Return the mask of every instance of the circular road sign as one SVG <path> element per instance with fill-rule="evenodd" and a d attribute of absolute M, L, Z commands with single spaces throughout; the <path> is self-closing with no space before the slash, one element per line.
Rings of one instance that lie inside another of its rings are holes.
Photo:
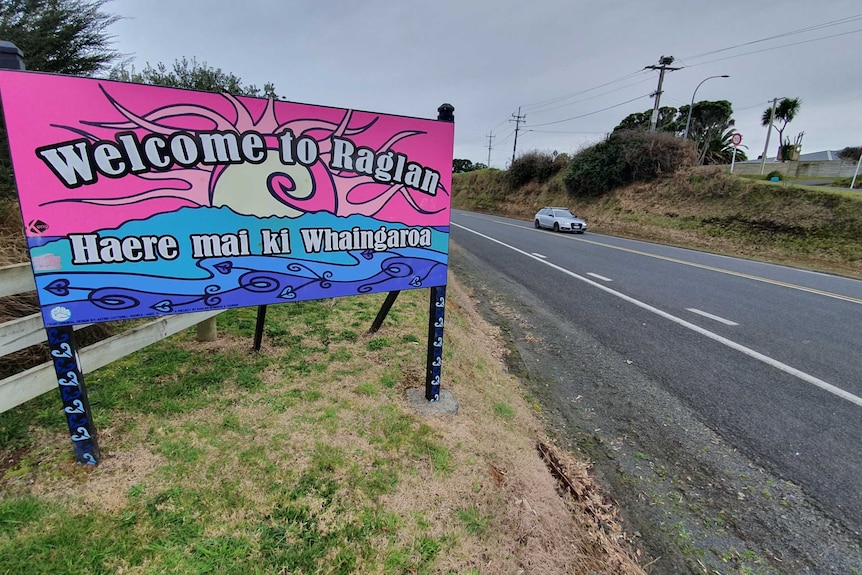
<path fill-rule="evenodd" d="M 735 146 L 739 146 L 741 143 L 742 139 L 742 135 L 739 133 L 734 133 L 732 136 L 731 143 Z"/>

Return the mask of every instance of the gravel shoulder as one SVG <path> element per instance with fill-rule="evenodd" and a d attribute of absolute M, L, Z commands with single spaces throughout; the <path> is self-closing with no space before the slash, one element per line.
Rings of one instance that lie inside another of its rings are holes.
<path fill-rule="evenodd" d="M 627 533 L 652 556 L 645 564 L 649 573 L 732 573 L 843 574 L 862 573 L 862 540 L 859 533 L 848 531 L 817 508 L 799 487 L 776 476 L 740 452 L 701 422 L 694 411 L 618 354 L 604 346 L 577 327 L 545 312 L 542 303 L 520 286 L 482 264 L 454 243 L 450 255 L 450 270 L 471 289 L 485 318 L 501 328 L 510 345 L 509 369 L 520 377 L 533 401 L 542 408 L 548 430 L 560 445 L 590 459 L 597 476 L 621 507 Z"/>

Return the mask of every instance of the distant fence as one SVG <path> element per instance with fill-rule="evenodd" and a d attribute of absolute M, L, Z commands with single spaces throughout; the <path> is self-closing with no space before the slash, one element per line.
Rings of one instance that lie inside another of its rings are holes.
<path fill-rule="evenodd" d="M 163 317 L 83 348 L 79 348 L 80 365 L 90 371 L 95 370 L 158 341 L 216 316 L 223 310 L 217 310 Z M 0 413 L 57 388 L 58 384 L 53 362 L 49 361 L 0 381 Z M 0 324 L 0 357 L 46 341 L 46 334 L 40 312 Z M 36 290 L 30 263 L 0 267 L 0 298 Z M 75 329 L 86 327 L 78 324 Z M 58 418 L 61 411 L 58 402 Z"/>
<path fill-rule="evenodd" d="M 829 161 L 810 161 L 766 162 L 763 173 L 766 174 L 775 171 L 785 176 L 794 177 L 829 178 L 852 178 L 856 167 L 856 162 L 851 161 L 831 160 Z M 754 162 L 736 163 L 732 172 L 736 175 L 760 175 L 760 162 Z M 729 171 L 731 165 L 724 165 L 725 170 Z"/>

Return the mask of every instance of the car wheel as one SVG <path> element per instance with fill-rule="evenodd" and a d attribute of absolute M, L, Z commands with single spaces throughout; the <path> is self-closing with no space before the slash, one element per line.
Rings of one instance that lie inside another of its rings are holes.
<path fill-rule="evenodd" d="M 556 221 L 553 225 L 553 231 L 555 232 L 559 232 L 559 225 Z"/>
<path fill-rule="evenodd" d="M 534 223 L 535 228 L 538 229 L 540 228 L 540 223 L 538 219 L 536 219 Z"/>

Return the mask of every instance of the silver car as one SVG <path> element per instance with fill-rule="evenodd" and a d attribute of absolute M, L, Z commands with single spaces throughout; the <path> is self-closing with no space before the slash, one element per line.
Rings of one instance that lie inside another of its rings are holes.
<path fill-rule="evenodd" d="M 585 221 L 572 214 L 567 208 L 557 207 L 545 207 L 535 214 L 534 222 L 535 228 L 545 228 L 552 229 L 556 232 L 565 231 L 576 233 L 584 233 L 587 229 L 588 225 Z"/>

